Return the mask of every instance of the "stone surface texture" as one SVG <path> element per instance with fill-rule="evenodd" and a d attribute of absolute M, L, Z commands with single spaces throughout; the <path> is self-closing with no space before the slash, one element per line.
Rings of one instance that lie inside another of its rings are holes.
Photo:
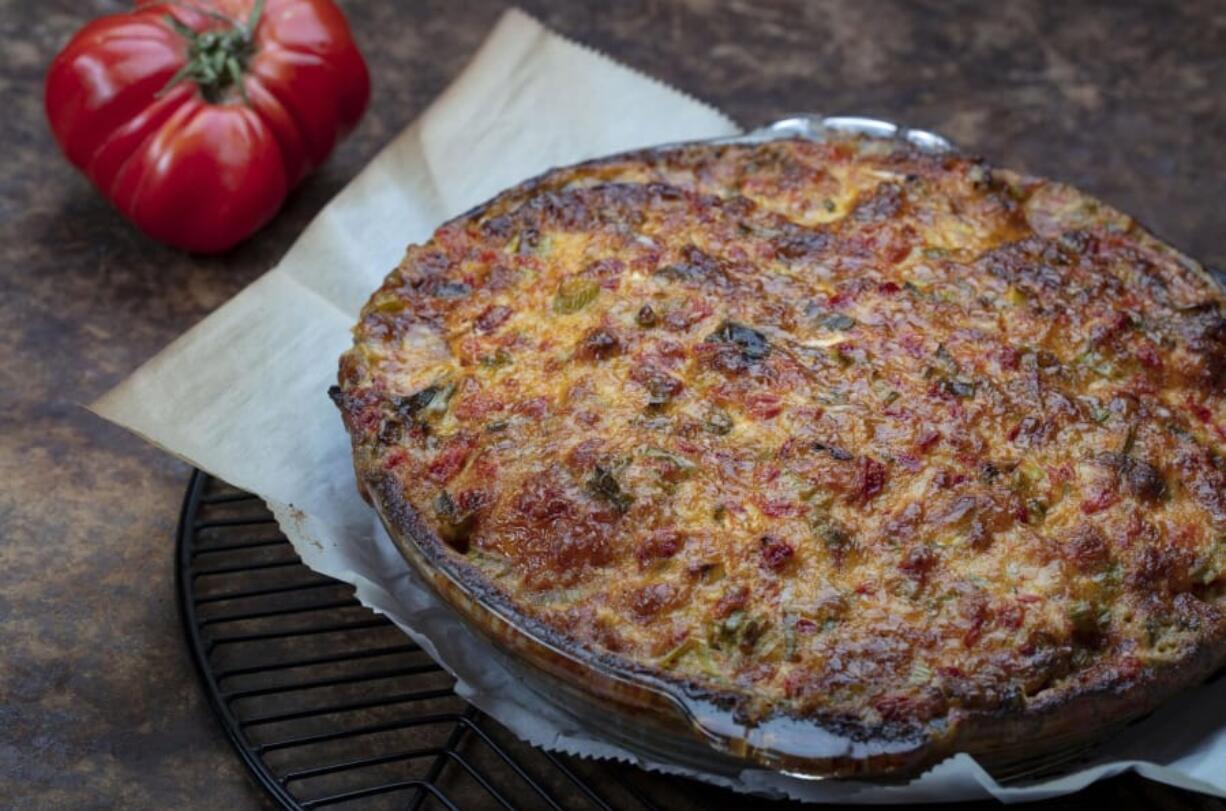
<path fill-rule="evenodd" d="M 224 257 L 193 257 L 152 243 L 126 224 L 58 154 L 42 115 L 42 78 L 52 54 L 88 19 L 126 7 L 120 0 L 0 0 L 0 313 L 0 808 L 262 807 L 265 801 L 243 771 L 205 705 L 183 643 L 174 603 L 173 534 L 188 471 L 184 465 L 91 415 L 82 407 L 258 276 L 284 252 L 314 214 L 460 71 L 504 6 L 495 0 L 340 0 L 373 69 L 373 105 L 359 129 L 324 168 L 299 188 L 270 227 Z M 1178 247 L 1214 267 L 1226 268 L 1226 149 L 1226 5 L 1219 0 L 1180 2 L 954 2 L 683 0 L 523 0 L 522 7 L 553 28 L 718 106 L 747 126 L 798 110 L 878 116 L 938 131 L 995 162 L 1072 182 L 1136 216 Z M 1057 804 L 1061 807 L 1112 802 L 1141 807 L 1222 808 L 1218 801 L 1124 777 Z"/>

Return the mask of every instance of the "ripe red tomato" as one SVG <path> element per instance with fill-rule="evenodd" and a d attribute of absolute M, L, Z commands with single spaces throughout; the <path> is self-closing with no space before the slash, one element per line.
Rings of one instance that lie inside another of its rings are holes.
<path fill-rule="evenodd" d="M 133 11 L 100 18 L 86 25 L 54 59 L 46 79 L 45 104 L 52 131 L 66 155 L 122 213 L 153 238 L 190 251 L 221 252 L 252 234 L 275 216 L 290 189 L 327 158 L 339 140 L 356 126 L 367 106 L 370 91 L 368 70 L 340 10 L 329 0 L 194 0 L 190 3 L 138 1 Z"/>

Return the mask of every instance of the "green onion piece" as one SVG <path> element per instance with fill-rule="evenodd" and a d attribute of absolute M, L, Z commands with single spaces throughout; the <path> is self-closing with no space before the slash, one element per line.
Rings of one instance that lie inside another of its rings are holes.
<path fill-rule="evenodd" d="M 595 280 L 573 276 L 561 281 L 553 302 L 553 310 L 560 314 L 569 314 L 577 312 L 583 309 L 595 299 L 599 291 L 599 286 Z"/>

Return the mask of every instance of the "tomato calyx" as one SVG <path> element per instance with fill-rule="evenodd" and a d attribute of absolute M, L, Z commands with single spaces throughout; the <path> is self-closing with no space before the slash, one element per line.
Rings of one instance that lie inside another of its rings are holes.
<path fill-rule="evenodd" d="M 222 102 L 235 88 L 245 103 L 247 98 L 243 81 L 248 61 L 255 52 L 254 36 L 263 10 L 264 0 L 256 0 L 245 23 L 215 12 L 204 13 L 221 23 L 223 27 L 200 31 L 193 30 L 172 15 L 165 17 L 169 26 L 186 40 L 188 45 L 187 61 L 168 82 L 159 95 L 164 95 L 186 80 L 195 83 L 208 103 Z M 200 9 L 188 5 L 194 12 Z"/>

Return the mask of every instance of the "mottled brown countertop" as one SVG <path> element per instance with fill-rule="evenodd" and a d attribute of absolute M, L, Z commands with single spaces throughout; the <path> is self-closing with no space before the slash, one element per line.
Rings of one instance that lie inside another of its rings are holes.
<path fill-rule="evenodd" d="M 263 233 L 224 257 L 198 259 L 153 244 L 127 226 L 57 154 L 43 120 L 42 74 L 54 51 L 89 17 L 125 6 L 117 0 L 0 0 L 4 47 L 0 54 L 0 471 L 0 807 L 260 807 L 262 802 L 205 706 L 185 651 L 174 606 L 172 538 L 188 469 L 81 408 L 260 274 L 284 252 L 315 212 L 454 77 L 482 40 L 503 4 L 494 0 L 342 0 L 375 77 L 372 107 L 360 128 Z M 525 0 L 522 6 L 552 27 L 719 106 L 746 125 L 798 110 L 874 115 L 937 130 L 994 161 L 1073 182 L 1130 212 L 1182 249 L 1215 267 L 1226 268 L 1226 208 L 1221 201 L 1226 164 L 1226 6 L 1217 0 L 1176 3 L 762 2 L 659 0 L 628 2 Z M 1225 807 L 1217 801 L 1124 777 L 1061 804 L 1124 801 L 1170 807 Z"/>

